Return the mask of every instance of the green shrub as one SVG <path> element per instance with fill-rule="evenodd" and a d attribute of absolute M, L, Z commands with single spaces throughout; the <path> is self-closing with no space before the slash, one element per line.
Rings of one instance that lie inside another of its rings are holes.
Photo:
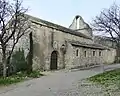
<path fill-rule="evenodd" d="M 0 80 L 0 85 L 7 85 L 19 82 L 24 80 L 24 78 L 21 78 L 17 76 L 10 76 L 12 77 L 7 77 L 5 78 L 1 77 Z"/>
<path fill-rule="evenodd" d="M 11 65 L 15 68 L 13 68 L 15 72 L 24 71 L 27 69 L 27 63 L 25 59 L 24 52 L 23 48 L 22 50 L 18 49 L 20 50 L 16 51 L 15 52 L 12 56 L 11 64 L 9 65 Z"/>
<path fill-rule="evenodd" d="M 41 72 L 39 71 L 34 71 L 28 75 L 28 77 L 37 78 L 38 78 L 44 74 L 39 73 Z"/>

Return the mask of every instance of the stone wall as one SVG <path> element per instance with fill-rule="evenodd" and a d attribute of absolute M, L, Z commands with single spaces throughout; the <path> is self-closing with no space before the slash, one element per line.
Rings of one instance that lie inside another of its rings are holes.
<path fill-rule="evenodd" d="M 115 62 L 116 58 L 116 44 L 110 37 L 106 37 L 96 36 L 94 38 L 94 43 L 100 44 L 107 47 L 109 50 L 104 50 L 103 54 L 104 52 L 104 64 L 110 64 Z"/>
<path fill-rule="evenodd" d="M 92 33 L 90 30 L 90 28 L 86 29 L 86 28 L 81 30 L 82 32 L 80 33 L 90 33 L 88 34 L 90 38 L 87 37 L 81 34 L 81 36 L 79 33 L 79 36 L 70 32 L 63 32 L 65 31 L 55 27 L 51 27 L 47 26 L 42 20 L 42 24 L 41 22 L 35 22 L 34 20 L 33 25 L 34 25 L 33 32 L 33 68 L 34 70 L 38 69 L 43 70 L 50 70 L 51 54 L 55 50 L 58 54 L 57 69 L 68 68 L 70 69 L 71 68 L 83 66 L 87 66 L 96 64 L 100 64 L 114 61 L 112 57 L 114 57 L 116 55 L 114 54 L 111 55 L 111 52 L 113 52 L 113 50 L 107 51 L 97 48 L 90 48 L 78 47 L 74 46 L 69 42 L 72 41 L 76 41 L 80 42 L 84 44 L 94 44 L 93 40 L 91 39 Z M 27 45 L 29 46 L 29 40 L 28 36 L 22 38 L 21 39 L 18 45 L 21 47 L 23 46 L 26 51 L 25 51 L 27 55 L 27 48 L 29 51 L 29 47 L 26 47 L 23 45 Z M 78 51 L 78 55 L 76 55 L 76 51 Z M 108 55 L 110 55 L 111 57 L 107 58 Z M 63 29 L 70 31 L 69 29 Z M 95 52 L 94 55 L 93 57 L 93 52 Z M 24 44 L 20 44 L 23 42 L 24 42 Z M 57 24 L 57 27 L 59 27 L 59 26 Z M 88 26 L 86 25 L 86 27 L 90 27 Z M 73 31 L 71 32 L 75 32 L 77 31 Z M 101 55 L 99 55 L 100 53 L 101 51 Z M 44 22 L 48 23 L 47 21 Z M 50 23 L 51 25 L 53 24 L 51 23 Z M 53 25 L 55 26 L 54 23 Z M 85 54 L 86 51 L 86 56 Z M 64 27 L 60 27 L 62 28 Z"/>
<path fill-rule="evenodd" d="M 102 64 L 103 62 L 103 50 L 95 49 L 80 47 L 74 47 L 76 46 L 73 47 L 74 51 L 73 56 L 74 54 L 73 58 L 74 57 L 73 63 L 74 67 L 80 66 L 83 67 L 87 67 L 93 65 Z M 75 50 L 78 50 L 78 54 L 77 56 L 77 51 Z"/>
<path fill-rule="evenodd" d="M 116 48 L 116 44 L 111 37 L 106 37 L 102 36 L 104 37 L 98 36 L 94 36 L 94 37 L 93 41 L 94 39 L 94 43 L 101 44 L 104 46 L 106 46 L 112 48 Z"/>
<path fill-rule="evenodd" d="M 112 48 L 109 48 L 109 50 L 104 50 L 103 54 L 104 56 L 104 64 L 113 64 L 115 62 L 116 56 L 116 49 Z"/>
<path fill-rule="evenodd" d="M 60 69 L 64 67 L 63 63 L 64 64 L 66 64 L 64 65 L 68 66 L 72 59 L 67 60 L 67 59 L 68 58 L 63 58 L 63 54 L 61 50 L 62 45 L 63 45 L 67 46 L 67 51 L 70 51 L 69 54 L 65 53 L 65 57 L 69 56 L 70 53 L 71 54 L 72 54 L 71 47 L 68 47 L 71 46 L 67 44 L 64 42 L 71 40 L 83 42 L 90 43 L 92 43 L 92 40 L 83 38 L 84 37 L 81 37 L 69 34 L 70 33 L 65 33 L 58 30 L 57 30 L 43 26 L 39 25 L 36 25 L 35 32 L 33 33 L 34 47 L 34 57 L 33 61 L 34 63 L 33 68 L 37 68 L 45 70 L 43 69 L 45 69 L 49 70 L 50 68 L 50 64 L 51 54 L 53 51 L 57 51 L 59 55 L 58 56 L 59 60 L 58 58 L 58 69 Z M 64 61 L 66 62 L 64 63 L 63 61 Z M 67 57 L 69 58 L 71 57 Z M 66 59 L 64 60 L 62 59 Z"/>
<path fill-rule="evenodd" d="M 98 64 L 103 63 L 103 59 L 102 56 L 104 55 L 99 56 L 99 51 L 101 50 L 95 50 L 95 54 L 97 55 L 93 56 L 91 55 L 94 50 L 94 49 L 85 48 L 79 47 L 77 48 L 71 45 L 68 41 L 78 41 L 84 43 L 91 44 L 94 42 L 90 39 L 89 39 L 73 35 L 69 34 L 70 33 L 65 33 L 59 30 L 57 30 L 43 26 L 39 25 L 36 25 L 37 27 L 33 37 L 34 39 L 34 60 L 33 58 L 34 63 L 33 67 L 34 69 L 38 69 L 49 70 L 50 68 L 50 64 L 51 54 L 53 51 L 57 51 L 58 53 L 58 69 L 64 68 L 71 68 L 79 66 L 87 65 L 92 64 Z M 66 47 L 66 52 L 64 55 L 63 52 L 61 50 L 62 45 L 65 45 Z M 76 49 L 79 49 L 79 56 L 76 57 Z M 87 56 L 85 58 L 84 54 L 84 50 L 86 50 L 86 52 Z"/>
<path fill-rule="evenodd" d="M 58 53 L 58 69 L 66 68 L 71 69 L 69 68 L 88 66 L 94 64 L 99 64 L 106 63 L 104 64 L 113 63 L 115 59 L 116 51 L 112 48 L 109 50 L 103 50 L 80 47 L 77 47 L 70 44 L 69 41 L 78 41 L 84 43 L 82 42 L 89 44 L 93 44 L 94 42 L 90 39 L 85 38 L 69 34 L 70 33 L 65 33 L 59 30 L 57 30 L 43 26 L 39 25 L 40 24 L 35 24 L 35 32 L 33 32 L 33 38 L 34 44 L 33 51 L 34 49 L 33 67 L 34 71 L 35 69 L 46 70 L 50 70 L 51 53 L 54 51 L 57 51 Z M 27 36 L 23 36 L 25 37 L 22 37 L 18 44 L 20 44 L 26 51 L 25 50 L 26 54 L 27 54 L 29 47 L 29 40 Z M 63 52 L 61 50 L 62 45 L 65 45 L 66 49 L 66 53 L 64 55 Z M 78 56 L 76 56 L 76 50 L 78 50 Z M 93 51 L 95 51 L 95 56 L 93 56 Z M 101 56 L 99 56 L 99 52 L 101 52 Z M 85 54 L 85 50 L 86 52 L 86 57 Z M 27 46 L 22 46 L 25 45 Z M 23 42 L 25 43 L 22 43 Z"/>

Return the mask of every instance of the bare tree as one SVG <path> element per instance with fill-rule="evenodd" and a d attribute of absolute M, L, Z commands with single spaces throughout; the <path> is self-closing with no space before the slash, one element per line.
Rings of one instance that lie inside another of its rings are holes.
<path fill-rule="evenodd" d="M 2 55 L 3 72 L 3 76 L 6 77 L 7 67 L 8 63 L 9 65 L 11 55 L 12 55 L 14 49 L 19 40 L 26 32 L 30 32 L 31 25 L 30 24 L 28 19 L 29 19 L 25 14 L 27 11 L 27 9 L 23 8 L 22 5 L 22 1 L 18 0 L 14 0 L 14 2 L 12 3 L 8 2 L 10 1 L 4 0 L 0 0 L 0 33 L 1 31 L 0 36 L 0 43 Z"/>
<path fill-rule="evenodd" d="M 95 19 L 94 19 L 92 24 L 93 28 L 94 31 L 102 33 L 107 34 L 110 36 L 111 36 L 112 39 L 116 42 L 118 50 L 117 53 L 119 54 L 117 54 L 120 58 L 120 6 L 119 6 L 114 3 L 109 9 L 105 9 L 102 11 L 101 11 L 100 15 L 95 17 Z"/>

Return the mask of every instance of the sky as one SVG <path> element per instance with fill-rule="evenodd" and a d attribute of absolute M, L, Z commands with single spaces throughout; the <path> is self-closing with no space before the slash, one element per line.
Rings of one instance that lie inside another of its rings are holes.
<path fill-rule="evenodd" d="M 78 15 L 82 16 L 85 22 L 90 23 L 95 16 L 100 14 L 100 11 L 104 9 L 105 8 L 109 8 L 115 1 L 118 5 L 120 4 L 120 0 L 23 0 L 23 5 L 25 8 L 29 8 L 28 14 L 30 14 L 31 15 L 42 19 L 45 20 L 61 25 L 66 27 L 70 27 L 69 26 L 72 22 L 72 21 L 76 15 Z"/>

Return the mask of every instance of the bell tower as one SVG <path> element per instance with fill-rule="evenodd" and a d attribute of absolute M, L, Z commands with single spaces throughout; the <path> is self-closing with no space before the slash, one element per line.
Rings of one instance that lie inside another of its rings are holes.
<path fill-rule="evenodd" d="M 89 25 L 85 22 L 84 21 L 82 17 L 78 15 L 76 16 L 74 17 L 76 18 L 74 18 L 72 23 L 69 27 L 69 28 L 78 32 L 82 33 L 87 36 L 92 37 L 92 30 Z"/>

